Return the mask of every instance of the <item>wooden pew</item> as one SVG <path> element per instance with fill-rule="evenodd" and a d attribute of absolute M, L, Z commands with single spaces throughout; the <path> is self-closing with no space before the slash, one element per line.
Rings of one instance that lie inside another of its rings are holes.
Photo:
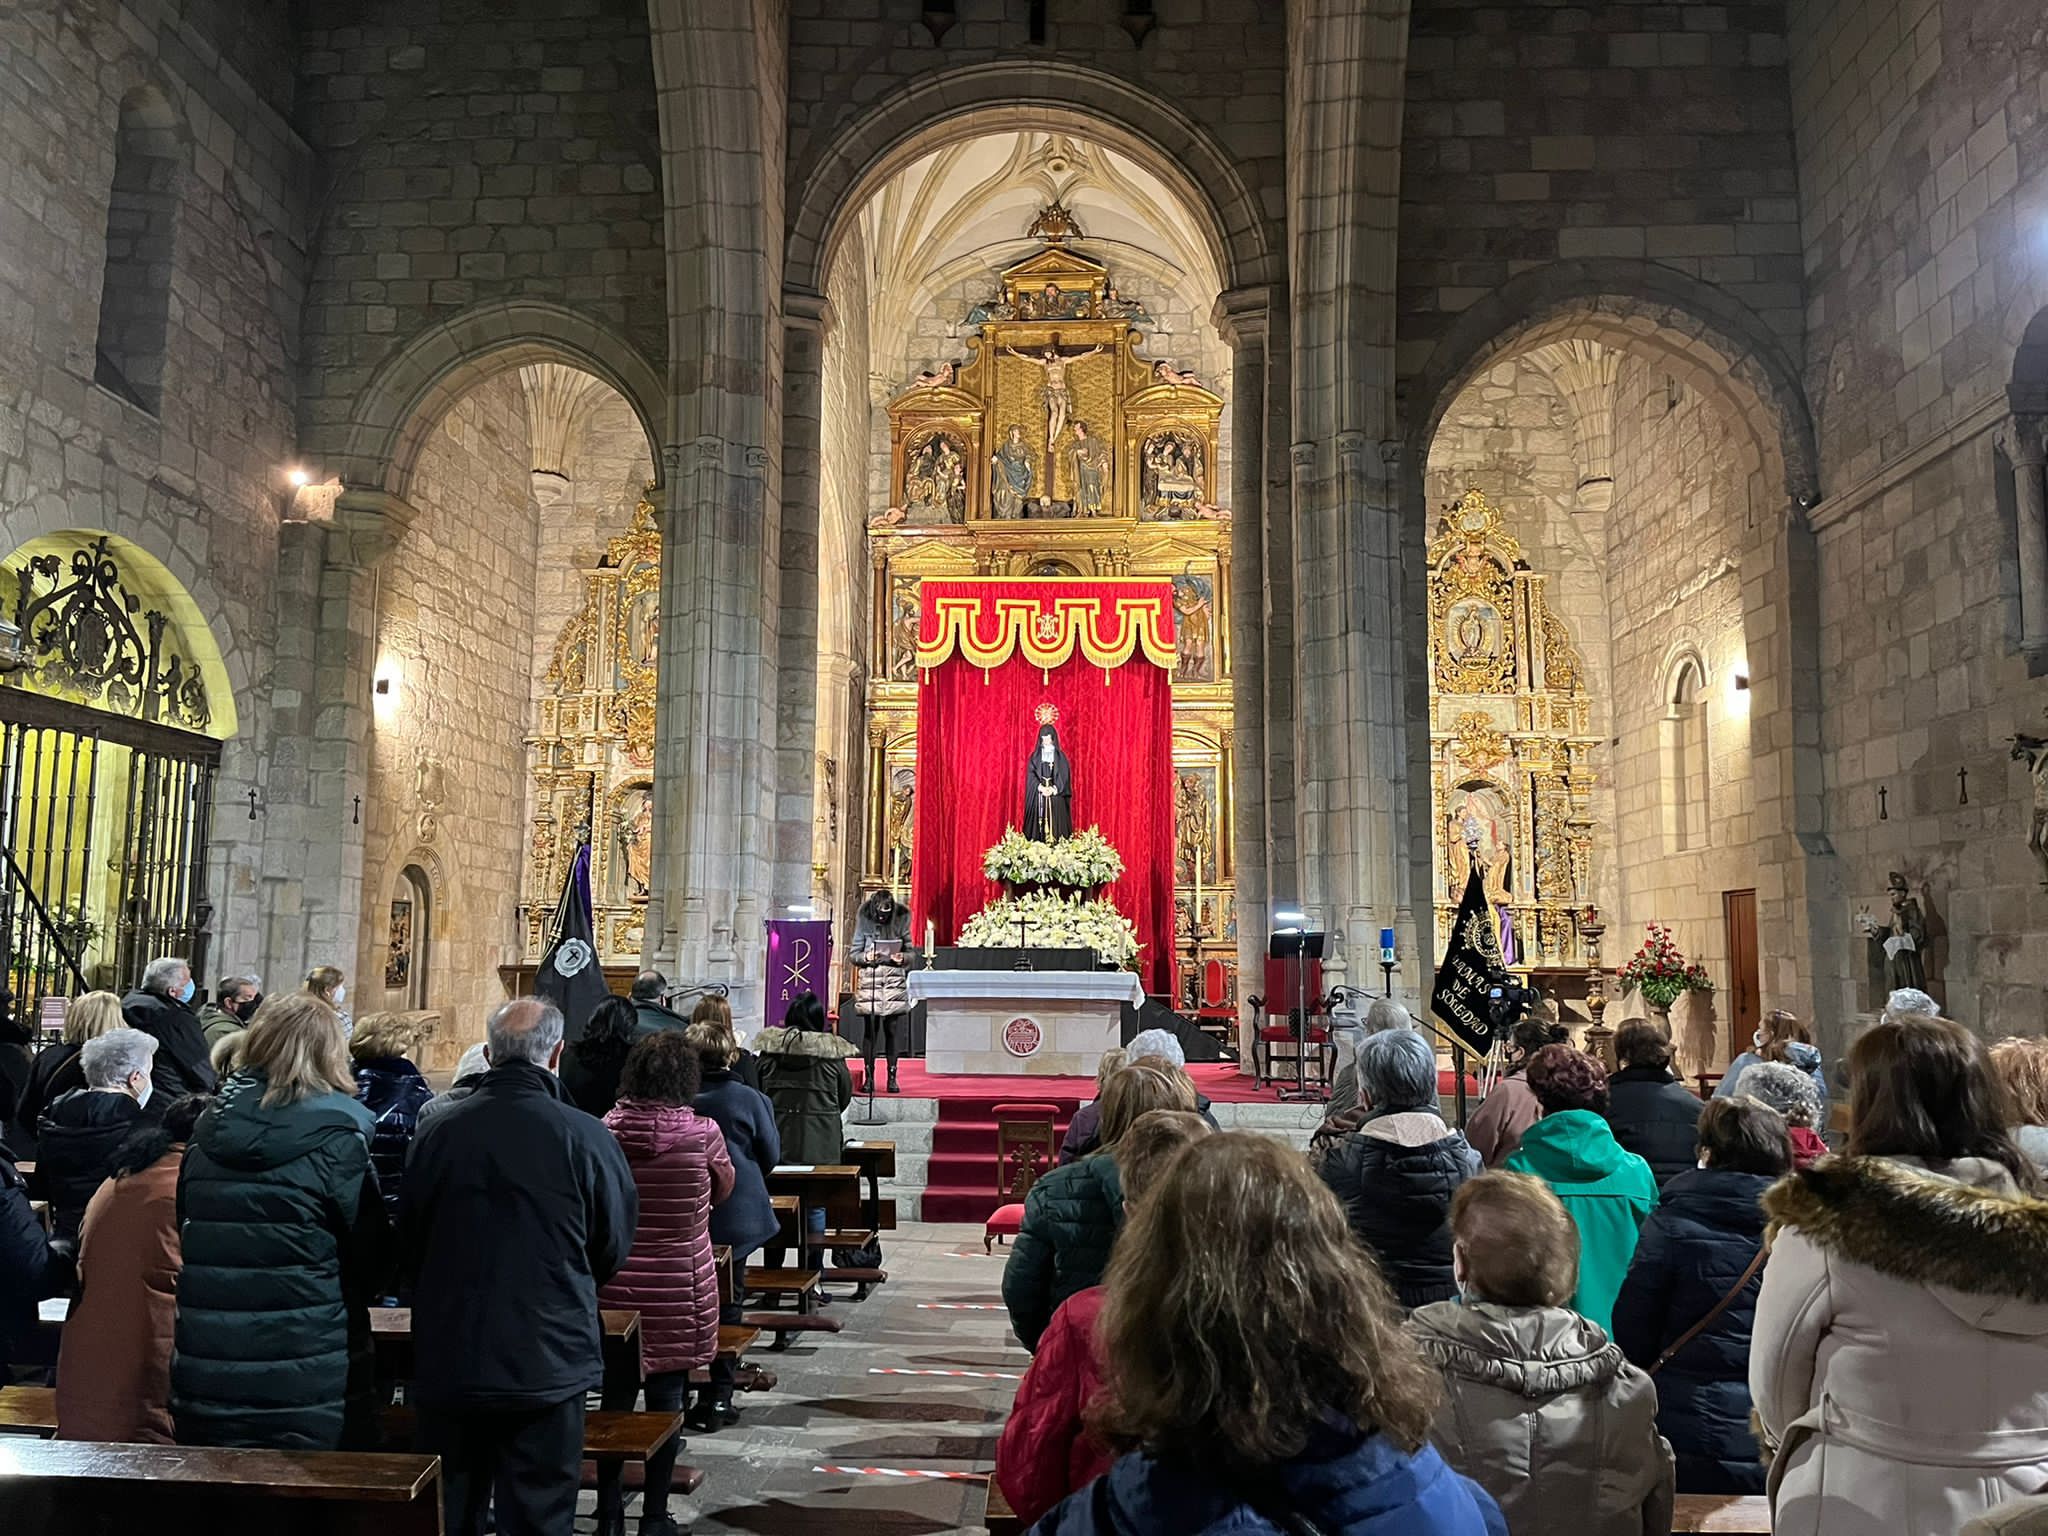
<path fill-rule="evenodd" d="M 1675 1533 L 1720 1533 L 1724 1536 L 1768 1536 L 1772 1529 L 1771 1511 L 1768 1499 L 1762 1496 L 1682 1495 L 1676 1498 L 1672 1527 Z"/>
<path fill-rule="evenodd" d="M 22 1440 L 9 1441 L 0 1460 L 0 1529 L 23 1532 L 106 1533 L 146 1530 L 152 1536 L 217 1536 L 221 1531 L 288 1529 L 296 1536 L 442 1536 L 441 1465 L 436 1457 L 405 1454 L 304 1453 Z"/>
<path fill-rule="evenodd" d="M 0 1387 L 0 1433 L 36 1435 L 45 1438 L 53 1437 L 58 1429 L 54 1388 L 18 1386 Z"/>
<path fill-rule="evenodd" d="M 828 1165 L 780 1165 L 766 1176 L 771 1197 L 795 1195 L 801 1205 L 796 1228 L 804 1236 L 806 1249 L 859 1248 L 876 1236 L 872 1205 L 864 1205 L 860 1191 L 861 1165 L 852 1162 Z M 871 1286 L 887 1281 L 887 1271 L 877 1268 L 821 1268 L 821 1278 L 855 1285 L 855 1301 L 864 1300 Z M 824 1210 L 826 1230 L 820 1240 L 811 1242 L 804 1214 L 815 1209 Z M 878 1143 L 876 1147 L 888 1147 L 888 1162 L 893 1167 L 894 1144 Z M 870 1154 L 879 1166 L 881 1153 Z"/>

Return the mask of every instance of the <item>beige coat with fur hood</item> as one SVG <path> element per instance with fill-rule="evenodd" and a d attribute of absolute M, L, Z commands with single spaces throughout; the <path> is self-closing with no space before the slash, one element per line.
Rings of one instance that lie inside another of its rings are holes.
<path fill-rule="evenodd" d="M 1673 1527 L 1674 1473 L 1671 1450 L 1656 1429 L 1657 1396 L 1647 1375 L 1627 1361 L 1598 1325 L 1564 1308 L 1512 1308 L 1483 1303 L 1438 1302 L 1416 1309 L 1407 1327 L 1425 1356 L 1442 1374 L 1447 1391 L 1430 1439 L 1451 1467 L 1478 1482 L 1499 1504 L 1512 1536 L 1667 1536 Z"/>
<path fill-rule="evenodd" d="M 1755 1315 L 1749 1383 L 1766 1444 L 1777 1446 L 1769 1483 L 1779 1536 L 1950 1533 L 1999 1502 L 2048 1489 L 2048 1202 L 2022 1197 L 2006 1169 L 1985 1159 L 1957 1159 L 1938 1175 L 1912 1159 L 1829 1158 L 1773 1187 L 1763 1201 L 1776 1229 Z"/>

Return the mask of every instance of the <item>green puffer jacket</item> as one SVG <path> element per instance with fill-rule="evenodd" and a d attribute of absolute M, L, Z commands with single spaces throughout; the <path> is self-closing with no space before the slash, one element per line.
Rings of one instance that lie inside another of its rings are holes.
<path fill-rule="evenodd" d="M 182 1257 L 171 1378 L 171 1405 L 180 1444 L 306 1450 L 369 1447 L 375 1441 L 368 1311 L 389 1253 L 386 1219 L 368 1154 L 373 1118 L 353 1097 L 330 1091 L 289 1105 L 263 1106 L 266 1078 L 247 1068 L 226 1079 L 218 1102 L 200 1118 L 183 1161 L 177 1194 Z"/>
<path fill-rule="evenodd" d="M 1123 1197 L 1117 1167 L 1110 1154 L 1098 1152 L 1048 1174 L 1033 1186 L 1026 1198 L 1024 1219 L 1005 1269 L 1002 1288 L 1014 1331 L 1027 1349 L 1034 1350 L 1057 1308 L 1072 1295 L 1100 1283 L 1123 1220 Z"/>
<path fill-rule="evenodd" d="M 755 1038 L 761 1088 L 773 1104 L 784 1163 L 836 1165 L 844 1155 L 843 1112 L 852 1101 L 852 1078 L 846 1060 L 857 1053 L 852 1043 L 830 1032 L 774 1027 L 762 1030 Z"/>

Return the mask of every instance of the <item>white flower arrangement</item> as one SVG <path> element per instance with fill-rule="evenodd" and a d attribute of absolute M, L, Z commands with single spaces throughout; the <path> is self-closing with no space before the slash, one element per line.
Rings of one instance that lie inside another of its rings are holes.
<path fill-rule="evenodd" d="M 957 941 L 963 947 L 1012 947 L 1020 944 L 1028 948 L 1090 948 L 1108 962 L 1129 970 L 1134 968 L 1140 946 L 1133 924 L 1106 901 L 1082 901 L 1052 891 L 999 899 L 966 920 Z"/>
<path fill-rule="evenodd" d="M 1093 825 L 1075 835 L 1049 843 L 1027 839 L 1015 827 L 1007 830 L 1000 841 L 985 852 L 983 868 L 987 878 L 1012 886 L 1031 885 L 1087 889 L 1115 883 L 1126 870 L 1119 853 Z"/>

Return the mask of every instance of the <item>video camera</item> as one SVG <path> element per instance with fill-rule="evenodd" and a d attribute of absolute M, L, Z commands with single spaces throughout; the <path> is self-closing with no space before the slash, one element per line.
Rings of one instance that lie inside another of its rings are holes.
<path fill-rule="evenodd" d="M 1542 998 L 1537 989 L 1519 984 L 1505 971 L 1497 972 L 1491 977 L 1484 1001 L 1490 1031 L 1496 1040 L 1505 1041 L 1511 1038 L 1514 1028 Z"/>

